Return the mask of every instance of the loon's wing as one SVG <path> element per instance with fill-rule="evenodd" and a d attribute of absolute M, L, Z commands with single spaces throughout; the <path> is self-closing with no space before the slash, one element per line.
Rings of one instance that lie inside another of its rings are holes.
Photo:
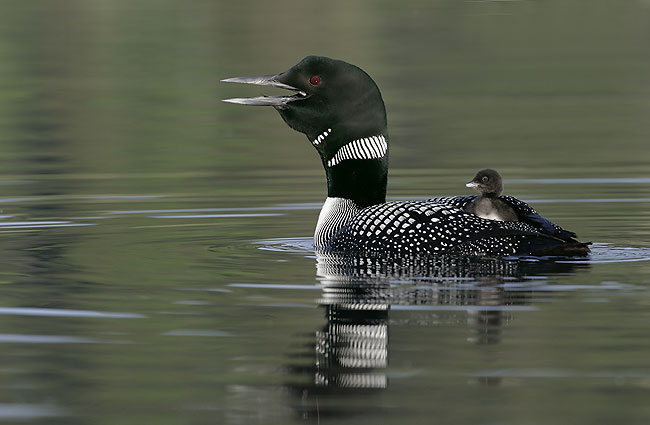
<path fill-rule="evenodd" d="M 566 230 L 540 215 L 527 203 L 511 196 L 503 196 L 503 195 L 498 198 L 505 202 L 514 209 L 520 221 L 527 223 L 536 228 L 548 234 L 566 241 L 569 241 L 578 236 L 573 232 Z"/>
<path fill-rule="evenodd" d="M 455 207 L 461 209 L 463 209 L 471 202 L 479 196 L 477 195 L 470 195 L 466 196 L 441 197 L 436 197 L 427 199 L 427 202 L 431 202 Z"/>
<path fill-rule="evenodd" d="M 512 207 L 520 221 L 528 224 L 538 231 L 566 241 L 572 241 L 577 236 L 575 233 L 562 228 L 539 214 L 527 203 L 511 196 L 502 196 L 498 198 Z M 452 206 L 463 209 L 479 195 L 473 195 L 471 196 L 439 197 L 428 199 L 430 201 Z"/>
<path fill-rule="evenodd" d="M 465 212 L 457 207 L 429 200 L 427 201 L 400 201 L 374 205 L 360 210 L 329 242 L 326 249 L 345 253 L 370 255 L 388 253 L 400 255 L 423 255 L 449 253 L 472 255 L 506 256 L 518 254 L 545 255 L 549 249 L 565 245 L 566 242 L 542 233 L 528 223 L 487 220 Z"/>

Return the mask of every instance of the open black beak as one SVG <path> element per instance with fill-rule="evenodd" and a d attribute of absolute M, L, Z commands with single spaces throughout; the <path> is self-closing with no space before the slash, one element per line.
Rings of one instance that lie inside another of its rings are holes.
<path fill-rule="evenodd" d="M 223 99 L 224 102 L 247 105 L 258 106 L 268 106 L 281 107 L 292 101 L 306 99 L 309 95 L 299 89 L 278 81 L 279 74 L 277 75 L 256 76 L 244 77 L 237 77 L 220 80 L 223 82 L 240 83 L 270 86 L 290 90 L 296 92 L 292 95 L 282 96 L 263 96 L 247 98 L 239 98 Z"/>

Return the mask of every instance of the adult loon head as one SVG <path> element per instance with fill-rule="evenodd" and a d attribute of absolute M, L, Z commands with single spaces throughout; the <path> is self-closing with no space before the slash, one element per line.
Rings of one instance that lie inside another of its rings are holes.
<path fill-rule="evenodd" d="M 468 187 L 473 188 L 479 192 L 481 196 L 490 197 L 498 197 L 503 191 L 502 177 L 496 170 L 490 169 L 483 169 L 478 171 L 474 178 L 465 185 Z"/>
<path fill-rule="evenodd" d="M 274 75 L 229 78 L 221 81 L 228 82 L 266 85 L 294 91 L 294 95 L 225 99 L 226 102 L 249 105 L 274 107 L 290 127 L 305 134 L 320 155 L 327 177 L 328 197 L 350 199 L 360 208 L 385 202 L 388 167 L 388 140 L 385 106 L 378 87 L 368 74 L 356 66 L 342 61 L 319 56 L 308 56 L 287 71 Z"/>

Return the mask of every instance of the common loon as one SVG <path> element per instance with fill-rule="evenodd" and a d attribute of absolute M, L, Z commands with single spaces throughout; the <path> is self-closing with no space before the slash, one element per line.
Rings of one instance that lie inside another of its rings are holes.
<path fill-rule="evenodd" d="M 475 189 L 481 194 L 463 208 L 464 210 L 483 218 L 500 221 L 519 221 L 516 213 L 514 209 L 510 204 L 503 200 L 499 199 L 499 195 L 503 192 L 502 176 L 495 170 L 491 169 L 484 169 L 479 171 L 471 181 L 465 185 Z"/>
<path fill-rule="evenodd" d="M 386 202 L 389 144 L 385 106 L 377 85 L 368 74 L 356 66 L 343 61 L 317 56 L 308 56 L 285 72 L 273 75 L 228 78 L 221 81 L 271 86 L 292 91 L 292 95 L 225 99 L 229 103 L 274 107 L 288 126 L 306 135 L 319 154 L 326 174 L 328 196 L 320 213 L 314 236 L 314 246 L 319 251 L 361 256 L 427 256 L 441 254 L 492 256 L 527 255 L 585 255 L 589 250 L 587 246 L 571 238 L 558 238 L 555 224 L 546 227 L 520 222 L 486 220 L 464 211 L 464 205 L 474 197 L 449 197 L 418 201 Z M 533 209 L 518 200 L 521 209 Z"/>

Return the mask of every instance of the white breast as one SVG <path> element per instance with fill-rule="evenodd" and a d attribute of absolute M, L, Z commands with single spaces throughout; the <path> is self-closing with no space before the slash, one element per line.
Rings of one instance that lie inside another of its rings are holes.
<path fill-rule="evenodd" d="M 314 245 L 317 247 L 324 247 L 334 234 L 340 230 L 349 220 L 353 216 L 361 209 L 351 200 L 343 198 L 328 197 L 325 202 L 320 212 L 319 217 L 314 236 Z"/>

